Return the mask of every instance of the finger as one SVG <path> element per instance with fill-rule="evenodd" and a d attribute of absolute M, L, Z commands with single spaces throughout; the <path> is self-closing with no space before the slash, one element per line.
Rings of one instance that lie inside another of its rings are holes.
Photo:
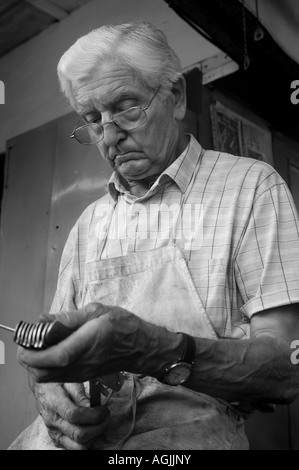
<path fill-rule="evenodd" d="M 89 445 L 78 443 L 72 440 L 67 436 L 61 436 L 60 441 L 60 443 L 64 449 L 69 450 L 78 451 L 87 450 L 89 449 Z"/>
<path fill-rule="evenodd" d="M 60 312 L 55 314 L 45 313 L 41 314 L 38 319 L 39 322 L 53 322 L 57 319 L 59 321 L 69 328 L 75 330 L 91 319 L 97 318 L 104 314 L 108 312 L 111 307 L 98 303 L 90 303 L 81 309 L 69 312 Z"/>
<path fill-rule="evenodd" d="M 96 438 L 103 434 L 109 422 L 110 418 L 110 414 L 108 410 L 109 409 L 105 409 L 105 414 L 96 424 L 83 426 L 73 425 L 66 421 L 61 418 L 57 424 L 59 431 L 73 441 L 80 444 L 85 444 L 92 441 Z"/>
<path fill-rule="evenodd" d="M 38 322 L 54 322 L 55 320 L 55 315 L 47 313 L 45 313 L 41 314 L 38 318 Z"/>
<path fill-rule="evenodd" d="M 109 413 L 107 408 L 100 406 L 92 408 L 84 406 L 79 406 L 75 405 L 70 399 L 69 402 L 66 402 L 64 406 L 60 407 L 58 411 L 60 417 L 67 422 L 74 425 L 96 425 L 104 420 Z"/>
<path fill-rule="evenodd" d="M 86 445 L 82 444 L 76 442 L 71 440 L 69 437 L 64 435 L 58 431 L 54 430 L 48 430 L 48 433 L 53 442 L 55 446 L 56 447 L 60 449 L 73 450 L 87 450 L 88 448 Z"/>
<path fill-rule="evenodd" d="M 63 386 L 66 391 L 74 403 L 75 405 L 90 408 L 90 396 L 87 392 L 84 386 L 84 384 L 80 383 L 64 383 Z M 104 407 L 103 413 L 105 414 L 105 409 Z M 101 408 L 101 405 L 98 407 Z M 92 407 L 95 408 L 97 407 Z"/>
<path fill-rule="evenodd" d="M 62 323 L 69 328 L 75 330 L 77 329 L 87 322 L 94 319 L 99 317 L 107 313 L 111 307 L 98 303 L 91 303 L 80 309 L 75 311 L 69 312 L 60 312 L 55 315 L 54 318 Z"/>
<path fill-rule="evenodd" d="M 54 393 L 48 393 L 47 403 L 43 405 L 43 411 L 42 415 L 46 425 L 49 428 L 58 429 L 61 423 L 61 419 L 66 421 L 74 425 L 90 425 L 97 424 L 105 418 L 107 414 L 107 409 L 101 406 L 99 407 L 92 408 L 84 406 L 78 406 L 73 402 L 71 397 L 65 389 L 61 386 L 56 385 Z"/>
<path fill-rule="evenodd" d="M 79 406 L 90 407 L 90 401 L 86 394 L 84 386 L 82 383 L 78 384 L 79 383 L 66 383 L 65 382 L 64 387 L 68 394 L 75 404 Z"/>
<path fill-rule="evenodd" d="M 36 368 L 65 367 L 72 363 L 88 349 L 93 341 L 95 331 L 97 331 L 100 338 L 105 335 L 105 328 L 107 331 L 107 327 L 103 318 L 94 319 L 89 321 L 65 339 L 56 345 L 40 351 L 34 351 L 19 347 L 17 351 L 17 359 L 21 365 L 25 366 L 27 365 Z"/>

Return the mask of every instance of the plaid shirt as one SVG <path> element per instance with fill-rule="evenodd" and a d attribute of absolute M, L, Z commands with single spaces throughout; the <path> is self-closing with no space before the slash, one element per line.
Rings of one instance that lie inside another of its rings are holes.
<path fill-rule="evenodd" d="M 248 338 L 251 316 L 266 309 L 299 302 L 299 232 L 298 215 L 287 185 L 270 165 L 256 160 L 213 151 L 204 151 L 192 135 L 189 146 L 159 177 L 144 196 L 136 197 L 130 194 L 121 183 L 117 174 L 113 173 L 108 184 L 108 193 L 85 210 L 71 231 L 62 256 L 56 294 L 51 310 L 55 312 L 80 308 L 84 305 L 86 292 L 85 267 L 88 261 L 127 255 L 127 253 L 147 251 L 167 245 L 173 229 L 175 242 L 182 251 L 198 294 L 218 336 L 230 338 Z M 107 230 L 107 240 L 103 234 Z"/>

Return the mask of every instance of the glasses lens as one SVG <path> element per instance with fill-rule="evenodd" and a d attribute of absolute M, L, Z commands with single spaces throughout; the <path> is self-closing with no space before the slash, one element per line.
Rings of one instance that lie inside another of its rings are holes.
<path fill-rule="evenodd" d="M 131 130 L 136 128 L 142 125 L 146 120 L 146 115 L 144 111 L 140 108 L 138 107 L 133 107 L 124 112 L 118 114 L 114 116 L 114 121 L 117 122 L 118 126 L 123 129 L 126 130 Z"/>
<path fill-rule="evenodd" d="M 113 115 L 113 120 L 109 122 L 109 125 L 113 123 L 122 129 L 126 130 L 130 130 L 135 129 L 139 127 L 146 122 L 147 117 L 145 111 L 141 108 L 137 107 L 133 107 L 123 112 Z M 104 133 L 103 128 L 100 124 L 94 123 L 90 123 L 90 124 L 77 128 L 74 133 L 75 138 L 82 144 L 94 144 L 99 142 L 103 137 Z"/>
<path fill-rule="evenodd" d="M 98 142 L 102 139 L 103 135 L 103 130 L 100 124 L 92 123 L 90 124 L 85 126 L 81 128 L 78 128 L 74 133 L 77 140 L 83 144 L 93 144 Z"/>

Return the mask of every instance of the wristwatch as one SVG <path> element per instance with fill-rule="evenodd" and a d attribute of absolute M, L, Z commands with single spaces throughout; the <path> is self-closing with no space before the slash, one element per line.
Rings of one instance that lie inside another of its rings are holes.
<path fill-rule="evenodd" d="M 194 338 L 188 334 L 180 332 L 176 334 L 182 334 L 184 338 L 184 342 L 182 354 L 178 361 L 167 366 L 159 380 L 166 384 L 175 386 L 180 385 L 187 381 L 191 374 L 193 363 L 194 365 L 195 352 L 196 348 Z"/>

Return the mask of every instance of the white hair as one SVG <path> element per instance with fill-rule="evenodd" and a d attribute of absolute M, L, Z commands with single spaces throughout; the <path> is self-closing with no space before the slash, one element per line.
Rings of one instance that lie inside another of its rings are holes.
<path fill-rule="evenodd" d="M 76 109 L 76 100 L 74 96 L 74 91 L 78 82 L 87 77 L 102 63 L 109 61 L 118 61 L 130 67 L 144 86 L 153 91 L 159 87 L 161 95 L 167 96 L 173 85 L 182 75 L 181 65 L 178 57 L 169 45 L 163 32 L 148 22 L 109 25 L 101 27 L 78 39 L 63 55 L 58 64 L 58 75 L 61 89 L 73 107 Z"/>

